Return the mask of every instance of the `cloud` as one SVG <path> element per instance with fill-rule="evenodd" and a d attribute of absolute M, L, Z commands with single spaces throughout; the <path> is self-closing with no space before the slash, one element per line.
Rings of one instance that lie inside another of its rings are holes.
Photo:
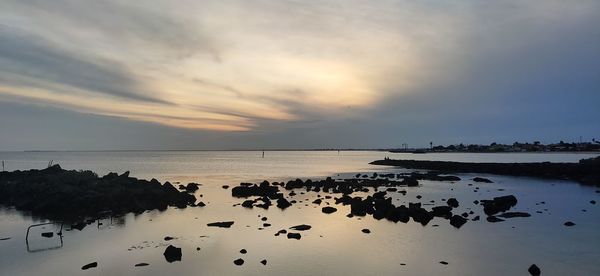
<path fill-rule="evenodd" d="M 5 0 L 0 6 L 0 100 L 58 107 L 73 111 L 165 125 L 174 128 L 240 132 L 269 133 L 283 139 L 297 136 L 300 130 L 315 133 L 314 141 L 330 141 L 322 131 L 328 129 L 356 136 L 344 138 L 356 142 L 369 139 L 360 129 L 372 131 L 374 126 L 381 127 L 380 136 L 403 136 L 405 127 L 428 136 L 433 134 L 415 127 L 449 119 L 467 120 L 474 116 L 506 121 L 509 117 L 496 104 L 503 101 L 512 108 L 527 109 L 515 99 L 539 100 L 543 96 L 567 100 L 556 87 L 568 88 L 566 82 L 583 84 L 575 93 L 586 99 L 596 99 L 590 92 L 598 87 L 585 72 L 593 72 L 598 65 L 597 32 L 591 27 L 598 24 L 597 14 L 600 5 L 595 1 L 504 1 L 484 4 L 480 1 L 449 2 L 445 1 L 269 1 L 255 0 L 233 1 L 78 1 L 74 0 L 38 1 Z M 579 74 L 564 73 L 567 66 Z M 556 104 L 545 100 L 541 107 Z"/>

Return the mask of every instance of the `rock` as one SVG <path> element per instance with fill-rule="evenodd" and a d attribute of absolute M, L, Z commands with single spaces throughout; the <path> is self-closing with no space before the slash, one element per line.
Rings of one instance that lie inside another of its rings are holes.
<path fill-rule="evenodd" d="M 326 214 L 330 214 L 336 212 L 337 210 L 336 208 L 327 206 L 322 208 L 322 212 Z"/>
<path fill-rule="evenodd" d="M 188 183 L 186 187 L 185 185 L 185 189 L 187 193 L 192 193 L 198 190 L 199 188 L 199 184 L 195 183 L 189 183 L 189 185 Z"/>
<path fill-rule="evenodd" d="M 596 201 L 595 200 L 591 200 L 590 203 L 592 204 L 596 204 Z"/>
<path fill-rule="evenodd" d="M 238 266 L 240 266 L 244 264 L 244 260 L 240 258 L 235 260 L 234 259 L 233 263 Z"/>
<path fill-rule="evenodd" d="M 467 219 L 463 217 L 458 215 L 455 215 L 450 218 L 450 224 L 456 228 L 459 228 L 467 222 Z"/>
<path fill-rule="evenodd" d="M 290 229 L 298 231 L 305 231 L 311 229 L 311 226 L 310 225 L 302 224 L 303 225 L 299 225 L 291 227 L 290 228 Z"/>
<path fill-rule="evenodd" d="M 538 265 L 533 264 L 528 268 L 528 272 L 533 276 L 539 276 L 541 275 L 541 271 L 539 267 L 536 266 Z"/>
<path fill-rule="evenodd" d="M 506 212 L 497 216 L 501 217 L 506 218 L 525 217 L 530 217 L 531 215 L 531 214 L 524 212 Z"/>
<path fill-rule="evenodd" d="M 269 219 L 266 217 L 262 217 L 261 219 L 262 221 L 266 221 Z"/>
<path fill-rule="evenodd" d="M 267 260 L 264 259 L 260 261 L 261 264 L 266 265 L 267 264 Z"/>
<path fill-rule="evenodd" d="M 564 225 L 570 227 L 570 226 L 574 226 L 576 224 L 570 221 L 568 221 L 564 223 Z"/>
<path fill-rule="evenodd" d="M 102 212 L 111 211 L 114 216 L 130 212 L 139 213 L 148 210 L 163 210 L 170 206 L 181 208 L 194 205 L 196 198 L 192 195 L 178 190 L 169 183 L 162 185 L 156 180 L 148 181 L 131 177 L 126 173 L 119 175 L 114 173 L 101 177 L 90 171 L 63 170 L 60 166 L 56 165 L 46 169 L 22 171 L 4 172 L 0 173 L 0 205 L 15 206 L 18 210 L 31 212 L 34 216 L 64 221 L 75 221 L 81 217 L 92 217 Z M 79 224 L 73 224 L 73 229 L 78 229 Z"/>
<path fill-rule="evenodd" d="M 246 254 L 247 252 L 247 250 L 245 249 L 241 249 L 240 252 L 242 254 Z"/>
<path fill-rule="evenodd" d="M 449 198 L 447 201 L 448 206 L 455 208 L 457 208 L 459 205 L 459 203 L 456 198 Z"/>
<path fill-rule="evenodd" d="M 360 230 L 364 233 L 367 234 L 371 233 L 370 229 L 365 229 L 367 228 Z"/>
<path fill-rule="evenodd" d="M 150 264 L 146 263 L 140 263 L 133 265 L 136 267 L 140 267 L 147 266 Z"/>
<path fill-rule="evenodd" d="M 448 262 L 444 261 L 440 261 L 439 263 L 444 265 L 448 265 Z"/>
<path fill-rule="evenodd" d="M 451 217 L 452 215 L 452 207 L 450 206 L 437 206 L 432 208 L 432 215 L 438 217 Z"/>
<path fill-rule="evenodd" d="M 46 238 L 50 238 L 54 236 L 54 233 L 52 232 L 45 232 L 41 233 L 41 236 Z"/>
<path fill-rule="evenodd" d="M 287 233 L 287 238 L 290 239 L 295 239 L 300 240 L 301 238 L 301 234 L 299 233 L 293 233 L 289 232 L 291 233 Z"/>
<path fill-rule="evenodd" d="M 171 263 L 177 261 L 181 261 L 182 256 L 182 252 L 181 248 L 175 247 L 171 245 L 169 245 L 165 250 L 163 254 L 167 262 Z"/>
<path fill-rule="evenodd" d="M 89 268 L 94 268 L 98 266 L 97 262 L 93 262 L 88 264 L 87 264 L 81 267 L 83 268 L 80 269 L 84 270 L 91 269 Z"/>
<path fill-rule="evenodd" d="M 174 237 L 167 236 L 165 237 L 164 238 L 165 241 L 169 241 L 175 239 Z"/>
<path fill-rule="evenodd" d="M 472 179 L 474 182 L 489 183 L 493 183 L 492 181 L 486 178 L 478 177 L 476 177 Z"/>
<path fill-rule="evenodd" d="M 204 207 L 207 205 L 203 202 L 201 201 L 197 204 L 196 205 L 196 206 L 200 207 Z"/>
<path fill-rule="evenodd" d="M 289 201 L 282 197 L 281 196 L 278 200 L 277 198 L 277 207 L 283 210 L 291 206 L 292 205 Z"/>
<path fill-rule="evenodd" d="M 208 223 L 207 226 L 212 227 L 229 228 L 234 224 L 234 221 L 227 221 L 223 222 L 218 222 Z"/>
<path fill-rule="evenodd" d="M 0 238 L 0 241 L 10 240 L 12 238 L 10 237 L 2 237 L 4 238 Z"/>
<path fill-rule="evenodd" d="M 223 185 L 222 188 L 224 189 L 228 189 L 229 187 L 229 185 Z"/>
<path fill-rule="evenodd" d="M 487 221 L 493 223 L 497 222 L 501 222 L 505 220 L 499 218 L 495 216 L 488 216 L 487 219 Z"/>
<path fill-rule="evenodd" d="M 247 200 L 245 201 L 240 205 L 246 208 L 253 208 L 254 200 Z"/>
<path fill-rule="evenodd" d="M 311 203 L 313 203 L 319 205 L 323 202 L 322 201 L 320 198 L 315 200 Z"/>
<path fill-rule="evenodd" d="M 517 198 L 513 195 L 509 195 L 507 196 L 496 197 L 492 200 L 482 200 L 483 205 L 485 214 L 489 216 L 494 215 L 500 212 L 504 212 L 509 210 L 509 209 L 517 204 Z"/>
<path fill-rule="evenodd" d="M 471 220 L 474 221 L 479 221 L 480 220 L 480 216 L 476 216 Z"/>

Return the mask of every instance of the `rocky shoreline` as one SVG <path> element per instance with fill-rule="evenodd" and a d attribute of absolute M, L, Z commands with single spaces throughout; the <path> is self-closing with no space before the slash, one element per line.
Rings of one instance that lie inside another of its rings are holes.
<path fill-rule="evenodd" d="M 181 192 L 168 182 L 162 184 L 155 179 L 149 181 L 130 177 L 129 172 L 119 175 L 113 172 L 101 177 L 90 171 L 63 170 L 58 164 L 45 169 L 8 172 L 0 172 L 0 205 L 16 208 L 21 211 L 29 212 L 33 215 L 51 219 L 76 221 L 86 217 L 95 217 L 102 213 L 110 213 L 114 215 L 132 212 L 138 213 L 154 209 L 163 210 L 170 206 L 182 208 L 189 206 L 195 206 L 196 197 L 188 192 Z"/>
<path fill-rule="evenodd" d="M 529 163 L 485 163 L 463 162 L 437 161 L 413 160 L 399 160 L 389 159 L 379 160 L 369 163 L 375 165 L 395 166 L 408 169 L 425 170 L 429 170 L 447 173 L 481 173 L 516 176 L 526 176 L 557 179 L 573 180 L 585 185 L 600 186 L 600 156 L 593 158 L 580 160 L 578 163 L 553 163 L 549 162 Z"/>

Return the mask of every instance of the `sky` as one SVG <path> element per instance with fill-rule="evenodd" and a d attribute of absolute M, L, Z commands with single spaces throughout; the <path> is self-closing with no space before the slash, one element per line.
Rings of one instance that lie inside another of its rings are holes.
<path fill-rule="evenodd" d="M 370 1 L 344 0 L 301 1 L 225 0 L 212 1 L 22 0 L 0 0 L 0 150 L 134 150 L 374 148 L 400 147 L 404 143 L 416 147 L 438 144 L 532 141 L 552 142 L 600 139 L 600 0 L 490 1 Z"/>

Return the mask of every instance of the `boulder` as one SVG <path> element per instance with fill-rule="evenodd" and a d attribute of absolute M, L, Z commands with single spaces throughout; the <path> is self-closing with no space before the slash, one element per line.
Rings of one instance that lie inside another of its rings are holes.
<path fill-rule="evenodd" d="M 169 245 L 165 250 L 163 254 L 167 262 L 171 263 L 177 261 L 181 261 L 182 256 L 182 252 L 181 248 L 176 247 L 171 245 Z"/>

